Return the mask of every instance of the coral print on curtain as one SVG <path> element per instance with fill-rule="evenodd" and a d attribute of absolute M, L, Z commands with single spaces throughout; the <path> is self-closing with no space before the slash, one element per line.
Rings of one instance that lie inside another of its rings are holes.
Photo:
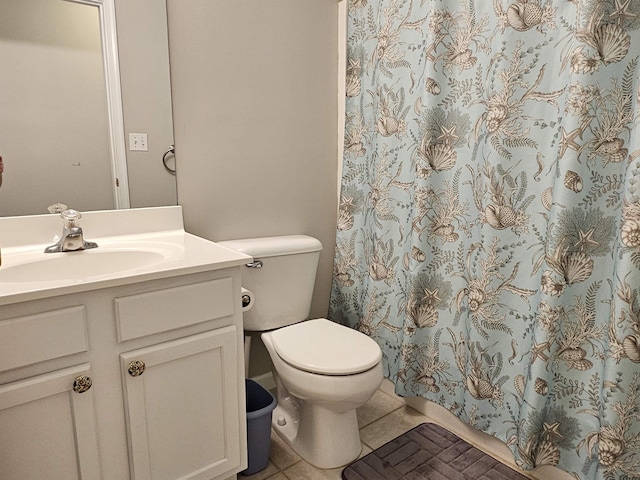
<path fill-rule="evenodd" d="M 472 426 L 506 441 L 523 469 L 554 465 L 580 479 L 640 479 L 640 45 L 640 0 L 351 0 L 348 18 L 345 149 L 331 306 L 331 318 L 371 335 L 382 347 L 386 374 L 401 396 L 423 396 L 441 405 Z"/>

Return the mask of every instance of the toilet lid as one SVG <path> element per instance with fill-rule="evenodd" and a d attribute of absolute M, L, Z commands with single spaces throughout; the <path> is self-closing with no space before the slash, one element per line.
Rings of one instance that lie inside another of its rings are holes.
<path fill-rule="evenodd" d="M 363 372 L 375 366 L 383 358 L 377 342 L 360 332 L 325 319 L 315 319 L 288 326 L 272 332 L 271 336 L 275 350 L 282 359 L 294 367 L 313 373 L 328 375 L 349 375 Z"/>

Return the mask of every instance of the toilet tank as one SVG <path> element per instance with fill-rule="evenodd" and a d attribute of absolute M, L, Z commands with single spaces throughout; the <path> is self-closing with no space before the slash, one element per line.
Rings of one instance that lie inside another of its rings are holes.
<path fill-rule="evenodd" d="M 254 297 L 253 307 L 243 313 L 244 330 L 253 331 L 262 331 L 275 329 L 307 319 L 309 315 L 319 257 L 322 246 L 318 239 L 304 235 L 280 236 L 233 240 L 217 242 L 219 245 L 239 251 L 253 257 L 255 263 L 261 262 L 261 268 L 246 266 L 242 267 L 242 286 L 252 292 Z"/>

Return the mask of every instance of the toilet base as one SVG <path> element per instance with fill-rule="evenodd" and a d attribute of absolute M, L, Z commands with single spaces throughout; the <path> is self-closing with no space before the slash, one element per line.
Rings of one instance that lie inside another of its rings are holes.
<path fill-rule="evenodd" d="M 280 437 L 299 455 L 310 464 L 320 469 L 330 469 L 345 466 L 359 457 L 362 449 L 355 409 L 340 413 L 325 408 L 321 405 L 311 405 L 303 401 L 296 400 L 290 396 L 280 400 L 273 413 L 272 427 Z"/>

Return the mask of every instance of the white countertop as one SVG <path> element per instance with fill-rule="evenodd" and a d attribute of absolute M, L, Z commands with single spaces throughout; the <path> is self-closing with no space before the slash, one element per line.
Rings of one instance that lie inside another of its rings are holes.
<path fill-rule="evenodd" d="M 44 253 L 44 249 L 57 241 L 62 230 L 62 221 L 58 215 L 47 215 L 0 218 L 0 245 L 2 257 L 0 268 L 0 280 L 4 269 L 8 273 L 12 267 L 38 262 L 42 265 L 56 265 L 48 268 L 59 268 L 64 260 L 72 258 L 77 265 L 79 259 L 87 259 L 87 255 L 102 255 L 117 251 L 145 251 L 157 253 L 151 263 L 112 272 L 96 272 L 83 277 L 49 279 L 45 278 L 23 278 L 19 281 L 0 281 L 0 305 L 14 303 L 103 288 L 214 270 L 242 265 L 253 259 L 249 256 L 188 233 L 182 227 L 182 209 L 178 206 L 98 212 L 85 212 L 80 220 L 85 239 L 97 243 L 98 248 L 76 252 Z"/>

